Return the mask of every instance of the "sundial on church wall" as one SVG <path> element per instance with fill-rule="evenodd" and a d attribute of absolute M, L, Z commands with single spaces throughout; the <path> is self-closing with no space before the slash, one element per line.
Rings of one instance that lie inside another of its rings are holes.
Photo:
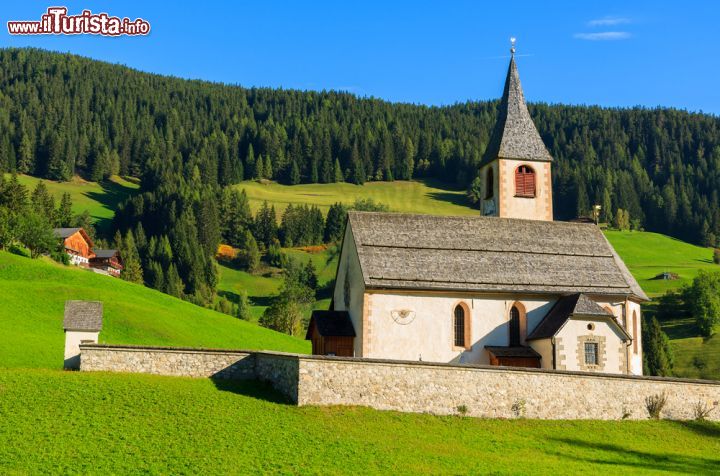
<path fill-rule="evenodd" d="M 394 321 L 398 324 L 403 325 L 407 325 L 413 322 L 416 315 L 415 311 L 408 309 L 400 309 L 391 311 L 391 315 Z"/>

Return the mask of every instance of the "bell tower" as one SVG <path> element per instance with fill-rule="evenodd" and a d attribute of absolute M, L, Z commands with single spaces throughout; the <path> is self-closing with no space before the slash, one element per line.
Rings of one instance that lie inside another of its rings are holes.
<path fill-rule="evenodd" d="M 545 146 L 528 112 L 515 60 L 515 38 L 511 38 L 511 57 L 499 110 L 498 119 L 480 165 L 479 174 L 481 181 L 481 212 L 483 216 L 491 216 L 549 221 L 553 221 L 551 170 L 552 157 Z"/>

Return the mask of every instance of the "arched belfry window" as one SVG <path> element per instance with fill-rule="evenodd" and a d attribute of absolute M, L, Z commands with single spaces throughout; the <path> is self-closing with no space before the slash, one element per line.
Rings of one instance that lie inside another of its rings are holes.
<path fill-rule="evenodd" d="M 489 199 L 493 198 L 494 192 L 494 172 L 492 167 L 489 167 L 486 176 L 485 199 Z"/>
<path fill-rule="evenodd" d="M 526 165 L 520 165 L 515 171 L 515 196 L 519 197 L 532 198 L 536 197 L 536 184 L 535 173 L 533 169 Z"/>
<path fill-rule="evenodd" d="M 470 348 L 470 326 L 469 317 L 470 319 L 469 309 L 461 303 L 454 308 L 453 323 L 453 342 L 454 346 L 459 347 Z"/>
<path fill-rule="evenodd" d="M 509 324 L 509 346 L 520 346 L 525 344 L 525 339 L 527 331 L 526 314 L 525 308 L 520 302 L 516 302 L 510 309 L 508 326 Z"/>

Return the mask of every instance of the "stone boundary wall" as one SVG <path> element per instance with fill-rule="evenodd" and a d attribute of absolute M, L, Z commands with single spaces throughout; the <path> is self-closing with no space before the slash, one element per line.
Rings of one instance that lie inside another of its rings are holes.
<path fill-rule="evenodd" d="M 470 416 L 494 418 L 581 419 L 648 419 L 644 398 L 665 393 L 668 401 L 662 414 L 663 418 L 683 420 L 695 418 L 694 407 L 698 404 L 713 409 L 707 419 L 720 420 L 720 382 L 686 379 L 595 374 L 578 372 L 481 366 L 301 355 L 271 352 L 124 346 L 88 344 L 81 346 L 81 370 L 135 372 L 198 377 L 265 380 L 297 405 L 358 405 L 383 410 L 440 414 L 466 414 Z"/>

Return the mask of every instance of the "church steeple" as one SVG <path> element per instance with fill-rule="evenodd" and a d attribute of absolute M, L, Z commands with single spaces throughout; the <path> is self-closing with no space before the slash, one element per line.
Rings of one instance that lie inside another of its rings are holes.
<path fill-rule="evenodd" d="M 510 51 L 511 57 L 499 110 L 498 119 L 480 164 L 480 176 L 483 180 L 484 188 L 482 205 L 483 215 L 544 220 L 552 220 L 552 198 L 550 166 L 552 157 L 545 146 L 528 112 L 515 60 L 515 41 L 513 37 Z"/>
<path fill-rule="evenodd" d="M 482 164 L 487 163 L 498 158 L 519 159 L 533 161 L 552 161 L 552 157 L 547 150 L 531 118 L 527 108 L 515 60 L 515 46 L 514 41 L 511 48 L 511 57 L 499 110 L 498 120 L 494 129 L 488 146 L 483 157 Z"/>

